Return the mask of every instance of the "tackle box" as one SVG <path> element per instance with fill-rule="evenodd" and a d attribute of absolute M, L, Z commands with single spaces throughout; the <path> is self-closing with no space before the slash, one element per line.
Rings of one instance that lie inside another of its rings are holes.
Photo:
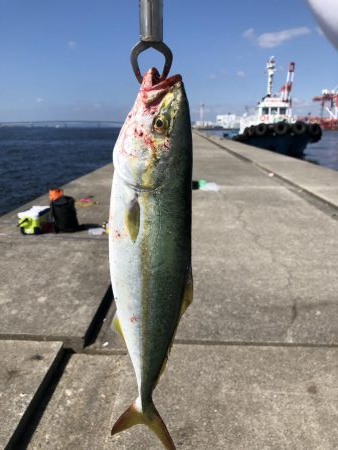
<path fill-rule="evenodd" d="M 49 206 L 32 206 L 31 208 L 25 211 L 18 213 L 19 220 L 18 225 L 22 234 L 27 234 L 36 235 L 52 231 L 52 221 L 51 214 Z"/>

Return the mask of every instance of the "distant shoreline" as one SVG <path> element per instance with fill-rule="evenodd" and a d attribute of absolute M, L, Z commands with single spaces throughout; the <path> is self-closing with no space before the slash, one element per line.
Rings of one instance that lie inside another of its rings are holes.
<path fill-rule="evenodd" d="M 0 128 L 11 128 L 15 127 L 26 128 L 41 128 L 39 127 L 48 128 L 85 128 L 83 127 L 92 128 L 119 128 L 123 125 L 123 121 L 112 121 L 90 120 L 47 120 L 45 121 L 21 121 L 13 122 L 0 122 Z"/>

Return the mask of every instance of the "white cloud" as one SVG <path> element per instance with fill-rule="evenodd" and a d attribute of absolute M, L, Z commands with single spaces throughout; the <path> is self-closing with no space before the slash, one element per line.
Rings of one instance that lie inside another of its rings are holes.
<path fill-rule="evenodd" d="M 213 80 L 217 78 L 215 74 L 210 74 L 209 77 L 212 81 Z"/>
<path fill-rule="evenodd" d="M 253 28 L 248 28 L 250 29 L 245 30 L 242 34 L 243 37 L 251 39 L 251 38 L 255 38 L 255 33 Z"/>
<path fill-rule="evenodd" d="M 69 40 L 71 41 L 68 41 L 68 48 L 72 50 L 76 49 L 78 47 L 77 43 L 73 40 Z"/>
<path fill-rule="evenodd" d="M 242 70 L 238 70 L 237 72 L 237 76 L 240 77 L 244 77 L 245 75 L 243 71 Z"/>
<path fill-rule="evenodd" d="M 269 32 L 256 36 L 254 29 L 250 28 L 242 33 L 242 36 L 255 42 L 259 47 L 264 48 L 273 48 L 280 45 L 286 41 L 293 39 L 300 36 L 310 34 L 311 30 L 307 27 L 300 27 L 296 28 L 288 29 L 276 32 Z"/>
<path fill-rule="evenodd" d="M 39 97 L 37 97 L 36 100 L 37 103 L 41 103 L 45 100 L 43 98 Z"/>
<path fill-rule="evenodd" d="M 310 29 L 306 27 L 298 27 L 300 28 L 295 28 L 281 31 L 272 33 L 264 33 L 257 38 L 257 42 L 260 47 L 265 48 L 272 48 L 277 46 L 288 40 L 290 40 L 299 36 L 304 35 L 311 33 Z"/>

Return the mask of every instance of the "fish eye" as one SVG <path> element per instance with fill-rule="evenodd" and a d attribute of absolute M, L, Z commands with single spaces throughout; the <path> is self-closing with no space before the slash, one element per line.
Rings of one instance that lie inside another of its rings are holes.
<path fill-rule="evenodd" d="M 160 115 L 154 119 L 153 126 L 155 131 L 160 134 L 164 134 L 166 131 L 168 127 L 168 122 L 164 115 Z"/>

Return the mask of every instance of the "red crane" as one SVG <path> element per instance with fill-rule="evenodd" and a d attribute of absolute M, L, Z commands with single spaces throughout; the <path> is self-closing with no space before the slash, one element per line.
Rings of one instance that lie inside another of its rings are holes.
<path fill-rule="evenodd" d="M 281 91 L 282 100 L 286 102 L 290 100 L 290 96 L 292 88 L 294 75 L 295 65 L 294 61 L 293 63 L 292 61 L 289 65 L 286 82 L 282 87 L 280 91 Z"/>
<path fill-rule="evenodd" d="M 321 96 L 316 96 L 312 99 L 315 101 L 321 102 L 321 114 L 320 123 L 323 129 L 329 129 L 338 130 L 338 85 L 335 89 L 331 90 L 324 89 Z M 324 118 L 324 110 L 328 112 L 329 116 L 328 118 Z"/>

